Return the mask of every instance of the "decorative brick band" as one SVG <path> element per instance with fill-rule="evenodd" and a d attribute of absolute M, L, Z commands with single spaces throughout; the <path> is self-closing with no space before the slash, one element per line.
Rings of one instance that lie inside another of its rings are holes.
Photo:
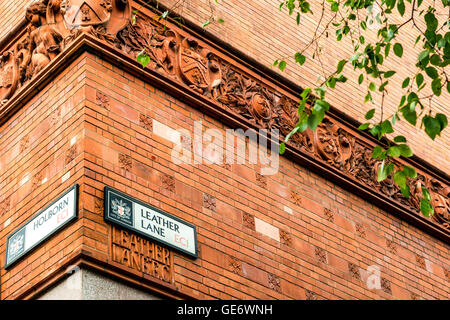
<path fill-rule="evenodd" d="M 0 125 L 6 122 L 13 113 L 33 94 L 35 87 L 49 81 L 51 76 L 49 70 L 62 69 L 69 58 L 83 50 L 95 51 L 132 73 L 137 74 L 175 96 L 184 96 L 195 107 L 221 119 L 227 125 L 244 128 L 279 129 L 282 136 L 286 136 L 297 123 L 297 102 L 293 91 L 269 76 L 263 77 L 247 68 L 245 64 L 212 43 L 191 31 L 183 30 L 169 23 L 164 26 L 151 17 L 155 16 L 148 7 L 143 7 L 133 23 L 131 17 L 131 3 L 127 0 L 104 1 L 98 0 L 83 10 L 71 10 L 71 6 L 84 4 L 82 0 L 71 1 L 69 6 L 65 1 L 39 0 L 28 7 L 26 17 L 29 26 L 0 52 Z M 402 159 L 401 162 L 417 168 L 418 176 L 408 182 L 411 190 L 411 198 L 405 199 L 391 178 L 379 183 L 375 180 L 379 163 L 371 157 L 371 150 L 377 142 L 363 134 L 331 113 L 314 133 L 309 130 L 293 136 L 285 154 L 309 168 L 383 208 L 434 235 L 448 241 L 450 237 L 450 183 L 447 176 L 435 172 L 409 159 Z M 431 219 L 423 217 L 419 211 L 422 185 L 431 191 L 435 214 Z M 144 49 L 152 59 L 145 70 L 139 68 L 136 57 Z"/>

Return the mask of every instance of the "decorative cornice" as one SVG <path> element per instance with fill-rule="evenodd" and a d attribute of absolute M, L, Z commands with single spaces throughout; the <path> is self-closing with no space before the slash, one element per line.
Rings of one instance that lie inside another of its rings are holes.
<path fill-rule="evenodd" d="M 169 23 L 165 26 L 153 19 L 154 14 L 146 8 L 142 9 L 135 22 L 131 24 L 131 4 L 126 0 L 91 0 L 92 6 L 74 13 L 65 0 L 41 0 L 30 6 L 27 11 L 28 29 L 2 52 L 0 66 L 0 97 L 3 102 L 0 108 L 0 125 L 7 121 L 38 89 L 50 81 L 49 74 L 62 69 L 79 54 L 85 50 L 100 54 L 106 59 L 153 84 L 209 114 L 218 118 L 230 127 L 250 128 L 279 129 L 283 136 L 289 133 L 297 121 L 297 102 L 295 91 L 272 77 L 248 67 L 248 64 L 221 50 L 195 32 L 177 27 Z M 371 150 L 378 142 L 366 134 L 362 134 L 347 121 L 342 121 L 332 110 L 315 132 L 309 130 L 293 136 L 285 154 L 315 172 L 333 181 L 403 219 L 448 242 L 450 238 L 450 183 L 447 175 L 428 168 L 419 162 L 409 159 L 402 159 L 398 161 L 415 167 L 419 173 L 417 178 L 409 181 L 412 196 L 406 200 L 391 179 L 378 184 L 376 177 L 377 162 L 371 158 Z M 421 186 L 427 186 L 431 192 L 436 214 L 430 220 L 420 213 Z M 136 61 L 137 54 L 145 49 L 151 58 L 150 63 L 144 71 Z M 85 2 L 81 0 L 72 0 L 71 5 Z"/>

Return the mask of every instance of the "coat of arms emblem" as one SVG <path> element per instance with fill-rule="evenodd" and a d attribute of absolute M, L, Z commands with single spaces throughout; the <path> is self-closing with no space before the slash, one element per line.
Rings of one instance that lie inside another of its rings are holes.
<path fill-rule="evenodd" d="M 214 95 L 214 90 L 218 87 L 221 82 L 222 75 L 218 64 L 213 53 L 208 50 L 200 47 L 197 41 L 188 39 L 184 39 L 181 43 L 179 51 L 179 65 L 180 75 L 184 82 L 193 89 L 203 94 Z"/>
<path fill-rule="evenodd" d="M 24 247 L 24 241 L 25 239 L 24 234 L 18 234 L 18 235 L 14 237 L 11 241 L 9 248 L 9 255 L 14 256 L 21 252 L 21 251 Z"/>
<path fill-rule="evenodd" d="M 120 219 L 125 221 L 129 221 L 131 217 L 131 208 L 126 202 L 121 199 L 116 199 L 111 200 L 111 208 L 116 217 L 120 218 Z"/>
<path fill-rule="evenodd" d="M 131 17 L 131 8 L 128 0 L 55 0 L 61 3 L 59 6 L 66 25 L 70 29 L 93 27 L 97 27 L 97 26 L 105 28 L 105 33 L 114 35 L 125 26 Z"/>
<path fill-rule="evenodd" d="M 104 0 L 100 1 L 94 0 L 65 0 L 65 12 L 64 17 L 67 24 L 70 28 L 78 26 L 86 26 L 104 24 L 108 22 L 111 16 L 112 8 L 112 0 Z"/>
<path fill-rule="evenodd" d="M 18 82 L 18 68 L 15 62 L 15 56 L 14 52 L 9 51 L 5 51 L 4 53 L 0 55 L 0 104 L 5 100 L 10 98 L 13 94 L 17 86 Z"/>

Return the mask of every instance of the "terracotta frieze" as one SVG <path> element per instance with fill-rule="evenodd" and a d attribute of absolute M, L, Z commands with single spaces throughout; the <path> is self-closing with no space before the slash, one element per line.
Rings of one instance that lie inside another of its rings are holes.
<path fill-rule="evenodd" d="M 72 43 L 86 34 L 106 44 L 105 48 L 112 54 L 126 55 L 135 61 L 138 54 L 144 51 L 152 58 L 146 69 L 158 73 L 160 77 L 184 86 L 191 95 L 205 99 L 216 108 L 216 112 L 232 116 L 237 121 L 254 128 L 279 129 L 282 136 L 287 135 L 297 122 L 297 101 L 294 95 L 272 83 L 272 78 L 261 79 L 229 55 L 202 40 L 199 36 L 170 24 L 162 25 L 160 21 L 152 18 L 149 10 L 142 11 L 132 19 L 132 3 L 127 0 L 40 0 L 30 5 L 26 10 L 27 30 L 5 49 L 1 49 L 0 64 L 0 110 L 15 99 L 15 95 Z M 447 240 L 450 234 L 450 188 L 447 177 L 419 168 L 408 159 L 399 160 L 417 168 L 419 173 L 417 178 L 409 180 L 411 195 L 409 199 L 404 198 L 399 189 L 390 178 L 380 183 L 375 179 L 379 163 L 370 157 L 375 141 L 356 133 L 355 129 L 331 115 L 326 117 L 315 133 L 309 130 L 293 136 L 288 147 L 290 153 L 306 159 L 320 169 L 327 178 L 330 172 L 344 180 L 356 193 L 367 194 L 385 203 L 384 208 L 392 207 L 422 224 L 445 235 Z M 426 186 L 431 192 L 435 213 L 431 219 L 424 218 L 419 211 L 422 186 Z"/>

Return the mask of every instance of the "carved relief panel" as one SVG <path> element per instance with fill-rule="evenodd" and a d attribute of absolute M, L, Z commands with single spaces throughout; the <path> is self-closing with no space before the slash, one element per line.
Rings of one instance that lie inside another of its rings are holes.
<path fill-rule="evenodd" d="M 20 84 L 24 84 L 43 69 L 71 42 L 83 31 L 105 40 L 114 41 L 117 37 L 117 33 L 127 25 L 131 18 L 131 6 L 127 0 L 39 0 L 27 6 L 25 18 L 28 22 L 25 34 L 14 47 L 0 54 L 0 101 L 6 102 L 14 93 Z"/>

